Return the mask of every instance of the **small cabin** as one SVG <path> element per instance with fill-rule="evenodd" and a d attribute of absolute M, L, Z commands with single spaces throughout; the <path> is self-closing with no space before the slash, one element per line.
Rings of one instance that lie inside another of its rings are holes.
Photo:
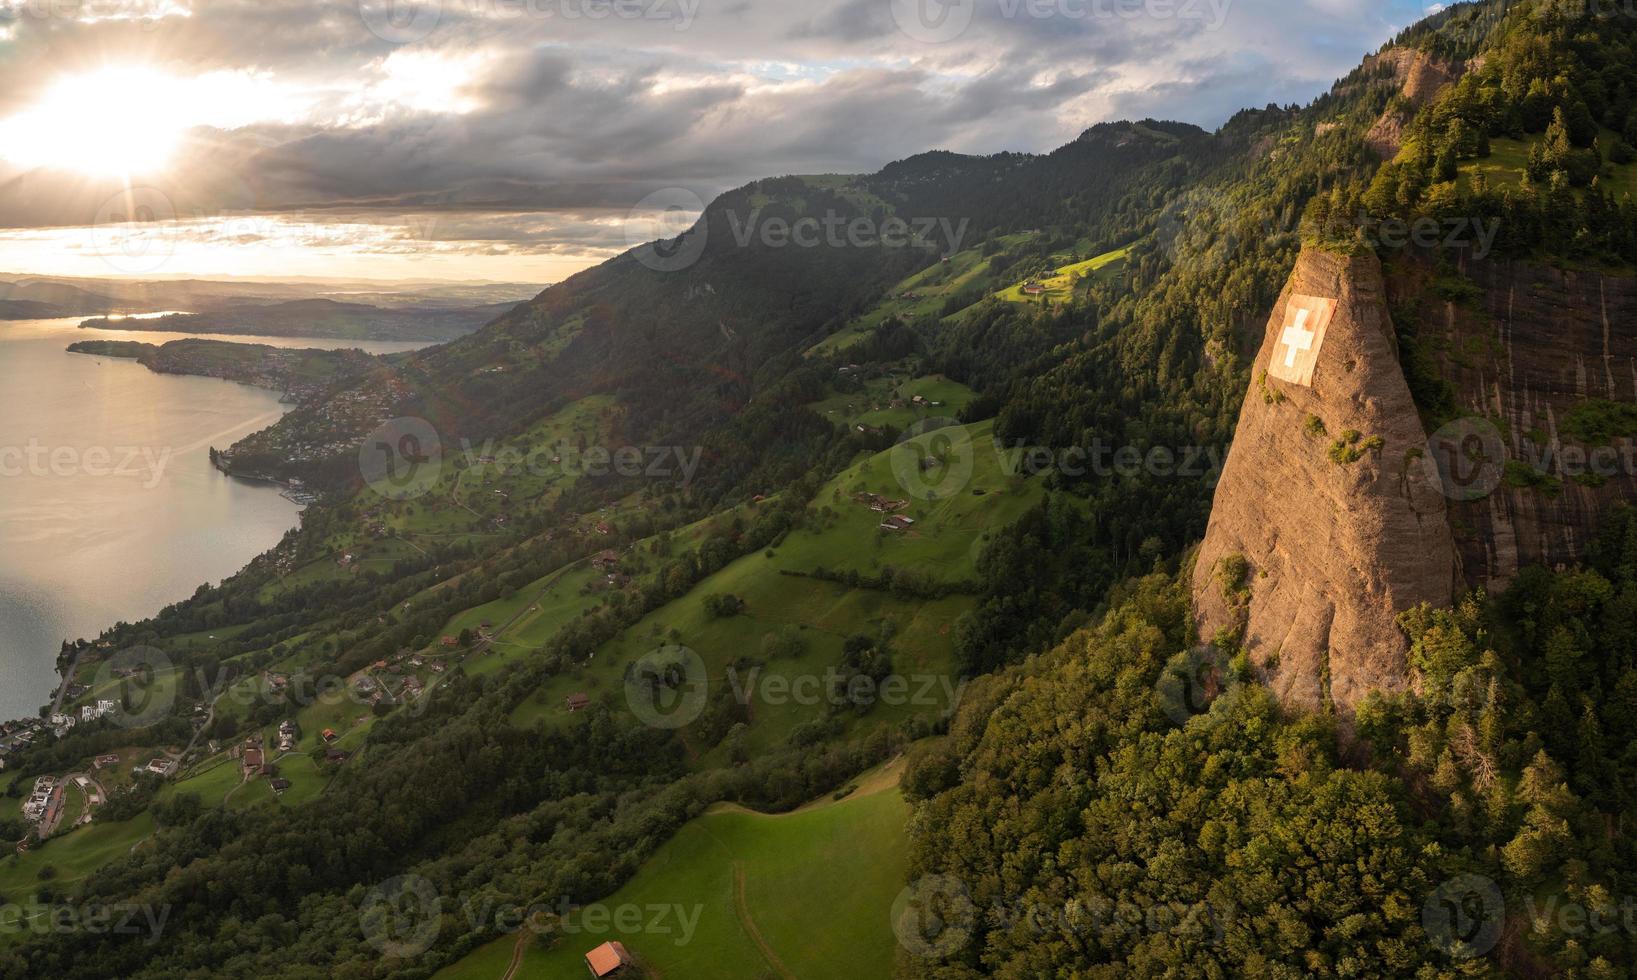
<path fill-rule="evenodd" d="M 602 980 L 602 978 L 627 976 L 633 972 L 634 962 L 623 944 L 617 941 L 610 941 L 595 948 L 585 954 L 585 961 L 592 977 Z"/>

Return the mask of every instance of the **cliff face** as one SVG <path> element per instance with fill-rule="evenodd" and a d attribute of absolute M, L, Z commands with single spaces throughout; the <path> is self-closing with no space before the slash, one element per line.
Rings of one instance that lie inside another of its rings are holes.
<path fill-rule="evenodd" d="M 1428 269 L 1407 262 L 1396 264 L 1389 278 L 1393 308 L 1415 310 L 1428 370 L 1448 385 L 1456 412 L 1472 417 L 1452 430 L 1469 441 L 1467 461 L 1450 508 L 1466 586 L 1497 590 L 1528 565 L 1569 566 L 1582 559 L 1601 515 L 1618 502 L 1637 500 L 1637 348 L 1637 280 L 1526 263 L 1467 263 L 1458 281 L 1466 293 L 1458 299 L 1441 298 Z M 1490 445 L 1479 462 L 1471 450 L 1485 442 Z"/>
<path fill-rule="evenodd" d="M 1401 148 L 1403 131 L 1412 117 L 1414 110 L 1431 103 L 1445 87 L 1459 80 L 1464 71 L 1462 65 L 1437 59 L 1424 52 L 1407 48 L 1393 48 L 1365 60 L 1364 67 L 1368 72 L 1389 69 L 1407 103 L 1403 108 L 1390 108 L 1379 118 L 1366 137 L 1367 144 L 1384 159 L 1395 157 Z"/>
<path fill-rule="evenodd" d="M 1345 712 L 1373 688 L 1400 689 L 1409 684 L 1405 642 L 1396 614 L 1421 602 L 1450 604 L 1457 576 L 1455 551 L 1440 483 L 1427 475 L 1425 433 L 1400 366 L 1379 263 L 1373 256 L 1343 257 L 1306 249 L 1270 317 L 1195 570 L 1194 595 L 1198 625 L 1208 641 L 1218 628 L 1243 629 L 1244 647 L 1268 683 L 1288 706 L 1312 710 L 1332 702 Z"/>

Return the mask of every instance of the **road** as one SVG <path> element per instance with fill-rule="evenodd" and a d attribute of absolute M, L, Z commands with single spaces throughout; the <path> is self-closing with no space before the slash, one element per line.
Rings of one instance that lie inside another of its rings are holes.
<path fill-rule="evenodd" d="M 86 651 L 82 649 L 77 652 L 73 661 L 67 671 L 65 672 L 52 706 L 51 714 L 59 714 L 68 689 L 75 681 L 80 663 Z"/>

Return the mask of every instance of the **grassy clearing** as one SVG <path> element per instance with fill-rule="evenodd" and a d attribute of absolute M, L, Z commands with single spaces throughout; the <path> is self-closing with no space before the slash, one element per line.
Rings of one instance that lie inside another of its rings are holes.
<path fill-rule="evenodd" d="M 976 561 L 990 533 L 1014 523 L 1045 494 L 1041 481 L 1010 472 L 1010 456 L 996 449 L 991 421 L 919 434 L 886 452 L 864 459 L 822 488 L 816 501 L 823 521 L 822 531 L 793 531 L 778 551 L 774 568 L 805 572 L 820 568 L 878 576 L 886 568 L 908 569 L 940 582 L 969 582 L 976 576 Z M 894 532 L 879 530 L 885 516 L 854 500 L 856 493 L 874 493 L 890 499 L 910 501 L 901 512 L 916 522 L 910 529 Z M 922 470 L 925 459 L 941 457 L 939 466 Z"/>
<path fill-rule="evenodd" d="M 154 831 L 152 815 L 145 812 L 132 820 L 119 823 L 106 823 L 98 821 L 52 838 L 36 849 L 21 855 L 12 853 L 0 859 L 0 895 L 9 901 L 20 901 L 47 884 L 57 891 L 86 877 L 94 871 L 128 853 L 133 846 Z M 51 868 L 48 877 L 41 878 L 41 870 Z"/>
<path fill-rule="evenodd" d="M 1017 303 L 1038 302 L 1044 300 L 1059 303 L 1070 301 L 1081 283 L 1088 281 L 1108 283 L 1115 281 L 1123 274 L 1130 249 L 1127 247 L 1105 253 L 1084 261 L 1058 267 L 1055 276 L 1038 278 L 1033 283 L 1043 291 L 1038 294 L 1026 293 L 1027 283 L 1018 283 L 995 294 L 1000 300 Z"/>
<path fill-rule="evenodd" d="M 1464 163 L 1459 169 L 1462 188 L 1469 188 L 1471 179 L 1477 173 L 1483 173 L 1491 187 L 1520 187 L 1527 171 L 1529 153 L 1534 145 L 1543 142 L 1544 136 L 1535 136 L 1524 140 L 1497 138 L 1491 140 L 1491 153 L 1489 157 Z M 1637 163 L 1622 165 L 1605 164 L 1601 185 L 1617 200 L 1625 194 L 1637 195 Z M 1605 154 L 1619 136 L 1605 129 L 1600 138 Z"/>
<path fill-rule="evenodd" d="M 736 560 L 680 598 L 648 614 L 584 663 L 542 685 L 511 717 L 520 726 L 575 723 L 565 704 L 570 694 L 582 693 L 618 712 L 628 711 L 624 683 L 627 667 L 655 649 L 672 644 L 687 646 L 703 660 L 710 692 L 731 691 L 746 706 L 744 747 L 752 752 L 784 743 L 801 725 L 819 723 L 865 726 L 948 711 L 955 622 L 976 600 L 961 590 L 976 581 L 976 563 L 989 535 L 1016 521 L 1045 494 L 1041 481 L 1008 473 L 1006 456 L 996 451 L 989 422 L 919 435 L 891 451 L 863 459 L 820 491 L 811 515 L 816 526 L 792 531 L 777 547 Z M 844 642 L 855 633 L 886 640 L 895 675 L 933 684 L 922 697 L 879 703 L 861 717 L 837 707 L 826 692 L 804 700 L 766 695 L 769 685 L 828 677 L 842 663 Z M 730 750 L 719 729 L 684 727 L 682 734 L 700 765 L 726 762 Z M 909 502 L 902 511 L 917 522 L 905 531 L 882 531 L 884 515 L 854 498 L 862 492 Z M 905 571 L 928 587 L 955 586 L 955 593 L 930 601 L 911 589 L 870 587 L 890 573 L 896 583 Z M 726 593 L 745 602 L 739 615 L 715 617 L 705 600 Z M 833 573 L 856 573 L 864 582 L 857 588 L 827 578 Z M 934 455 L 943 459 L 937 470 L 921 471 L 921 461 Z M 746 693 L 754 670 L 755 691 Z"/>
<path fill-rule="evenodd" d="M 977 396 L 968 386 L 939 375 L 929 375 L 905 380 L 899 377 L 872 378 L 863 381 L 856 390 L 842 390 L 807 407 L 832 422 L 850 427 L 861 425 L 877 428 L 891 428 L 901 431 L 923 419 L 954 416 Z"/>
<path fill-rule="evenodd" d="M 788 974 L 807 980 L 846 980 L 892 976 L 895 947 L 889 912 L 907 874 L 906 839 L 909 810 L 896 787 L 896 774 L 889 772 L 839 802 L 828 800 L 785 815 L 768 815 L 719 806 L 683 827 L 624 888 L 600 904 L 608 924 L 592 930 L 593 917 L 579 915 L 569 921 L 576 931 L 532 941 L 518 978 L 558 978 L 584 975 L 583 953 L 604 941 L 619 940 L 656 975 L 725 980 Z M 513 937 L 503 937 L 437 975 L 442 980 L 499 980 L 511 960 Z M 623 932 L 614 913 L 623 908 L 642 909 L 640 928 Z"/>
<path fill-rule="evenodd" d="M 952 305 L 962 307 L 978 302 L 1001 286 L 991 267 L 989 247 L 975 247 L 963 250 L 907 278 L 891 288 L 878 304 L 846 327 L 810 348 L 808 355 L 824 355 L 844 350 L 870 334 L 878 326 L 892 316 L 908 322 L 941 318 L 958 310 L 947 309 Z M 999 250 L 1009 250 L 1037 238 L 1039 233 L 1019 233 L 999 238 Z"/>
<path fill-rule="evenodd" d="M 159 791 L 158 798 L 167 801 L 181 794 L 196 794 L 205 806 L 210 807 L 222 804 L 228 793 L 242 782 L 242 774 L 238 760 L 226 757 L 225 753 L 220 756 L 206 762 L 191 775 L 185 778 L 168 783 Z"/>

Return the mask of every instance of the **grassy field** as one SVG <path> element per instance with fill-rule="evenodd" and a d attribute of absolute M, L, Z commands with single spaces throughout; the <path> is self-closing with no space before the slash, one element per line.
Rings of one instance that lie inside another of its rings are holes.
<path fill-rule="evenodd" d="M 860 390 L 840 391 L 807 407 L 832 422 L 849 426 L 863 425 L 879 428 L 893 428 L 901 431 L 923 419 L 954 416 L 977 396 L 968 386 L 939 375 L 929 375 L 905 380 L 901 377 L 872 378 L 863 382 Z M 920 405 L 915 402 L 917 395 L 924 400 Z"/>
<path fill-rule="evenodd" d="M 21 901 L 46 883 L 58 891 L 84 878 L 97 869 L 129 852 L 133 846 L 153 832 L 154 826 L 152 816 L 146 812 L 131 820 L 119 823 L 106 823 L 98 821 L 52 838 L 41 847 L 22 855 L 12 853 L 0 858 L 0 895 L 9 901 Z M 52 869 L 47 878 L 41 878 L 41 870 Z"/>
<path fill-rule="evenodd" d="M 580 692 L 618 712 L 628 711 L 624 682 L 627 667 L 658 648 L 675 644 L 693 650 L 704 664 L 708 692 L 730 690 L 746 708 L 744 747 L 752 752 L 780 745 L 800 726 L 832 719 L 852 727 L 944 714 L 951 706 L 955 623 L 976 601 L 962 590 L 934 601 L 889 588 L 853 587 L 813 574 L 853 572 L 872 582 L 904 570 L 924 582 L 973 587 L 977 562 L 989 535 L 1016 521 L 1045 494 L 1041 480 L 1010 474 L 994 443 L 989 422 L 923 434 L 888 452 L 865 457 L 821 490 L 810 513 L 811 526 L 793 530 L 777 547 L 738 559 L 681 597 L 652 612 L 597 651 L 589 661 L 544 683 L 511 717 L 520 726 L 576 723 L 565 707 L 567 696 Z M 892 671 L 925 696 L 881 701 L 862 717 L 838 711 L 827 696 L 803 699 L 766 695 L 772 685 L 822 679 L 842 663 L 844 642 L 858 633 L 883 641 L 892 654 Z M 905 531 L 882 531 L 883 515 L 855 499 L 858 492 L 909 501 L 902 511 L 917 522 Z M 726 762 L 728 745 L 689 741 L 691 725 L 680 732 L 700 765 Z M 745 602 L 738 616 L 713 617 L 705 599 L 726 593 Z M 932 473 L 920 470 L 922 459 L 940 454 L 945 463 Z M 769 653 L 788 640 L 794 652 Z"/>
<path fill-rule="evenodd" d="M 1538 136 L 1523 140 L 1496 138 L 1491 141 L 1492 156 L 1463 164 L 1459 169 L 1463 186 L 1468 186 L 1473 175 L 1483 173 L 1492 187 L 1509 186 L 1516 187 L 1522 184 L 1527 169 L 1529 153 L 1534 145 L 1543 141 L 1544 137 Z M 1601 180 L 1602 186 L 1617 199 L 1626 194 L 1637 195 L 1637 163 L 1618 166 L 1606 164 Z M 1618 137 L 1614 132 L 1605 130 L 1600 137 L 1605 153 Z"/>
<path fill-rule="evenodd" d="M 794 531 L 778 551 L 775 568 L 800 572 L 823 568 L 877 576 L 887 567 L 908 569 L 940 582 L 971 582 L 987 534 L 1014 523 L 1045 494 L 1041 481 L 1008 472 L 1008 457 L 996 449 L 991 421 L 922 433 L 886 452 L 863 459 L 822 488 L 817 500 L 826 521 L 821 531 Z M 860 491 L 910 503 L 902 512 L 917 523 L 898 533 L 879 530 L 884 516 L 852 499 Z M 922 471 L 923 459 L 944 455 L 941 466 Z"/>
<path fill-rule="evenodd" d="M 767 815 L 721 806 L 682 827 L 625 887 L 599 905 L 613 912 L 630 906 L 643 910 L 641 929 L 589 928 L 590 918 L 573 917 L 561 937 L 534 939 L 516 977 L 543 980 L 582 976 L 584 951 L 611 939 L 621 941 L 654 975 L 719 980 L 782 976 L 814 980 L 855 980 L 892 976 L 895 947 L 889 912 L 907 873 L 906 840 L 909 811 L 896 786 L 896 771 L 890 769 L 860 782 L 858 790 L 841 801 L 826 800 L 786 815 Z M 441 980 L 500 980 L 510 962 L 515 938 L 508 935 L 436 975 Z"/>
<path fill-rule="evenodd" d="M 1111 282 L 1123 273 L 1130 249 L 1124 248 L 1102 254 L 1087 260 L 1059 267 L 1053 277 L 1036 279 L 1036 284 L 1044 288 L 1044 294 L 1030 296 L 1024 292 L 1025 283 L 1018 283 L 997 293 L 998 298 L 1009 302 L 1026 303 L 1047 300 L 1057 303 L 1066 302 L 1071 299 L 1078 284 L 1087 279 L 1102 282 Z"/>
<path fill-rule="evenodd" d="M 990 257 L 982 246 L 963 250 L 894 285 L 876 306 L 843 329 L 810 348 L 807 353 L 821 355 L 843 350 L 870 334 L 876 326 L 895 316 L 906 321 L 943 317 L 951 300 L 961 296 L 974 304 L 1003 285 L 992 276 Z M 999 238 L 1001 250 L 1011 249 L 1037 238 L 1039 233 L 1019 233 Z"/>
<path fill-rule="evenodd" d="M 159 792 L 160 800 L 168 800 L 179 794 L 187 793 L 197 795 L 206 807 L 221 805 L 229 792 L 242 782 L 242 772 L 238 760 L 224 756 L 205 762 L 198 771 L 182 779 L 167 783 Z"/>

